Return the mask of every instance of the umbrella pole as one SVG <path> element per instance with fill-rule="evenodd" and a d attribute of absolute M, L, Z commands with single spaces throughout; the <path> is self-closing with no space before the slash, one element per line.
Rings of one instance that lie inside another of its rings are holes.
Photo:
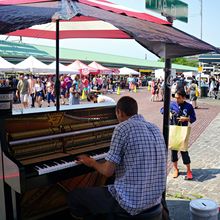
<path fill-rule="evenodd" d="M 56 20 L 56 75 L 55 86 L 56 102 L 56 110 L 59 111 L 60 109 L 60 88 L 59 71 L 59 20 Z"/>
<path fill-rule="evenodd" d="M 171 93 L 170 89 L 171 83 L 170 85 L 171 67 L 171 59 L 165 59 L 165 70 L 164 68 L 165 73 L 164 84 L 165 82 L 164 100 L 164 106 L 163 123 L 163 134 L 165 142 L 167 148 L 168 150 L 169 133 L 169 129 L 170 111 L 170 97 Z M 163 199 L 162 201 L 163 205 L 166 209 L 167 208 L 166 199 L 165 201 L 166 195 L 166 191 L 164 191 L 162 195 Z"/>
<path fill-rule="evenodd" d="M 170 98 L 171 92 L 170 88 L 171 84 L 170 85 L 171 68 L 171 59 L 165 59 L 165 76 L 164 81 L 165 85 L 164 100 L 164 109 L 163 126 L 163 134 L 165 141 L 167 149 L 168 148 L 169 134 L 169 129 L 170 111 Z"/>

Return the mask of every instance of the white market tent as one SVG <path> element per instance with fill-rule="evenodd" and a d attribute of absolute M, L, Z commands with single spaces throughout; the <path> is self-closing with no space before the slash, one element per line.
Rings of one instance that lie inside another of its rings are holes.
<path fill-rule="evenodd" d="M 15 70 L 15 65 L 11 63 L 4 59 L 5 58 L 0 57 L 0 71 L 5 72 L 9 71 L 10 72 L 16 71 Z"/>
<path fill-rule="evenodd" d="M 34 57 L 33 56 L 29 56 L 29 57 L 19 63 L 15 65 L 16 69 L 17 69 L 21 70 L 25 72 L 40 73 L 49 73 L 53 72 L 53 69 L 51 68 L 47 65 L 40 61 Z"/>
<path fill-rule="evenodd" d="M 80 71 L 76 69 L 74 69 L 68 66 L 62 65 L 64 64 L 59 63 L 59 73 L 62 74 L 72 74 L 70 75 L 79 74 L 80 72 Z M 54 74 L 55 74 L 56 70 L 56 61 L 53 62 L 47 66 L 50 67 L 52 69 Z"/>
<path fill-rule="evenodd" d="M 121 68 L 119 68 L 119 75 L 134 75 L 138 76 L 140 73 L 132 69 L 125 67 Z"/>

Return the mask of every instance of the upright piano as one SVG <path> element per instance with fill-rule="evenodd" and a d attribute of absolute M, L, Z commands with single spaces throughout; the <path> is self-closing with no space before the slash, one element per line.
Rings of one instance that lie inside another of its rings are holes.
<path fill-rule="evenodd" d="M 9 192 L 5 196 L 10 198 L 11 204 L 6 204 L 6 209 L 11 211 L 6 214 L 8 219 L 20 219 L 24 220 L 29 219 L 38 219 L 67 208 L 67 201 L 66 197 L 69 191 L 77 187 L 97 186 L 105 184 L 106 178 L 92 169 L 77 163 L 77 156 L 81 154 L 87 154 L 97 160 L 103 160 L 109 148 L 112 134 L 113 131 L 118 122 L 115 113 L 115 105 L 104 105 L 94 104 L 83 108 L 84 105 L 77 109 L 66 108 L 66 110 L 56 111 L 51 111 L 35 113 L 11 115 L 4 119 L 4 138 L 1 138 L 1 145 L 4 181 L 6 186 L 10 188 Z"/>

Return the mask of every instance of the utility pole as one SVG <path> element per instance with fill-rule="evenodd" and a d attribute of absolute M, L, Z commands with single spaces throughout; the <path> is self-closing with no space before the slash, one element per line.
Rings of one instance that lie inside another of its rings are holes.
<path fill-rule="evenodd" d="M 201 24 L 200 28 L 200 32 L 201 30 L 200 34 L 200 38 L 202 41 L 203 35 L 203 0 L 200 0 L 200 17 L 201 19 L 200 26 Z M 200 96 L 201 98 L 201 77 L 202 71 L 200 71 L 199 74 L 199 82 Z M 202 66 L 202 62 L 199 62 L 199 66 L 201 67 Z"/>
<path fill-rule="evenodd" d="M 200 9 L 201 23 L 200 21 L 201 25 L 200 23 L 201 27 L 200 32 L 201 30 L 200 37 L 201 41 L 203 37 L 203 0 L 200 0 Z"/>

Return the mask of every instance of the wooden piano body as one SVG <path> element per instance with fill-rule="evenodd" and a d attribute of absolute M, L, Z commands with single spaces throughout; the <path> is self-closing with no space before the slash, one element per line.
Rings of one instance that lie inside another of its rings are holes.
<path fill-rule="evenodd" d="M 2 157 L 4 180 L 6 186 L 10 188 L 6 193 L 5 197 L 10 198 L 6 205 L 6 209 L 11 211 L 6 214 L 8 219 L 39 219 L 50 214 L 67 208 L 66 197 L 69 191 L 77 187 L 82 187 L 100 185 L 105 184 L 105 178 L 90 168 L 76 163 L 76 156 L 82 154 L 87 154 L 98 160 L 104 159 L 105 155 L 109 148 L 112 134 L 114 128 L 118 122 L 115 113 L 115 105 L 102 105 L 96 104 L 85 108 L 81 107 L 77 109 L 66 108 L 66 110 L 57 111 L 15 115 L 5 118 L 4 123 L 4 138 L 1 138 Z"/>

